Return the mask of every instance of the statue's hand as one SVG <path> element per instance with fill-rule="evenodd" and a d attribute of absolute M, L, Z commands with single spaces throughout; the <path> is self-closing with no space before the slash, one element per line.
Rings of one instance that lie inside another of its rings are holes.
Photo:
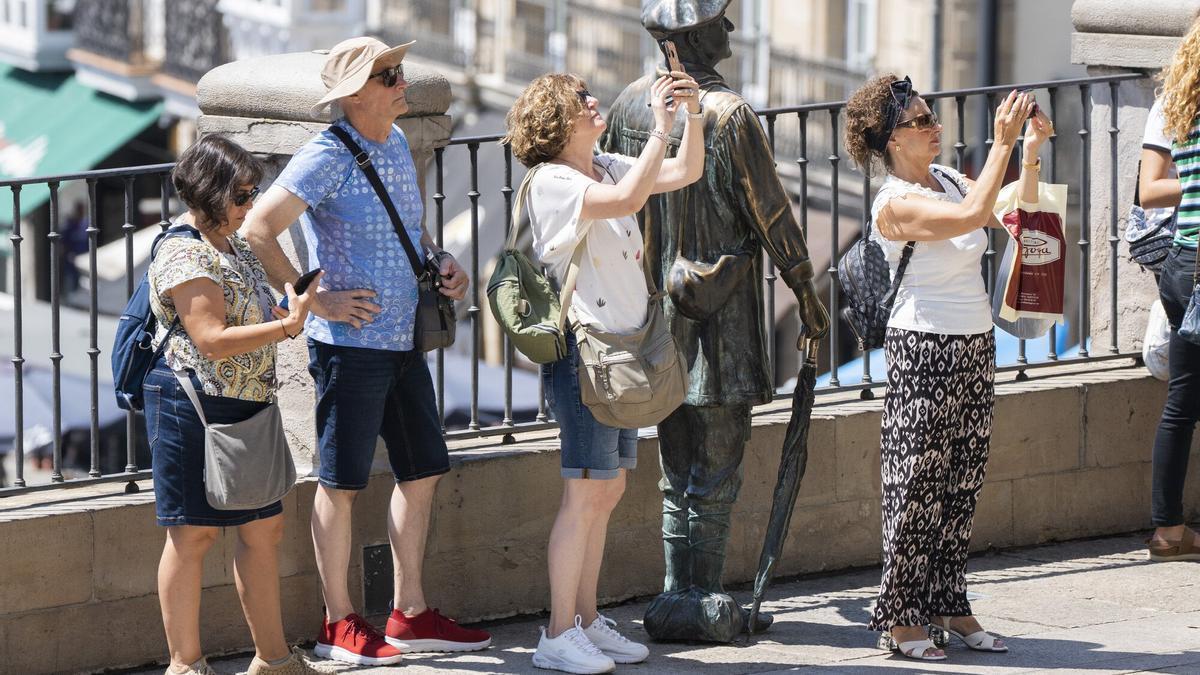
<path fill-rule="evenodd" d="M 814 339 L 822 339 L 828 334 L 830 319 L 826 308 L 819 298 L 812 280 L 799 283 L 793 287 L 799 306 L 799 317 L 805 328 L 801 340 Z"/>

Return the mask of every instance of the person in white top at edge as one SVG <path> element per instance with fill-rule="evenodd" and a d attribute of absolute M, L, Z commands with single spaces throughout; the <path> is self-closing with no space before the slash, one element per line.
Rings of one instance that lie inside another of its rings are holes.
<path fill-rule="evenodd" d="M 1019 186 L 1022 203 L 1036 203 L 1040 145 L 1053 133 L 1051 124 L 1029 93 L 1011 92 L 996 110 L 993 145 L 976 182 L 952 169 L 931 163 L 941 154 L 941 124 L 907 78 L 886 75 L 869 80 L 847 103 L 846 149 L 865 173 L 882 163 L 888 174 L 873 203 L 871 237 L 882 246 L 894 278 L 906 242 L 916 241 L 889 319 L 885 345 L 888 368 L 888 390 L 882 419 L 881 454 L 884 569 L 870 628 L 888 633 L 881 642 L 909 658 L 939 661 L 947 657 L 927 636 L 957 635 L 971 650 L 1005 652 L 1008 646 L 982 629 L 967 601 L 965 575 L 972 520 L 985 473 L 994 404 L 995 345 L 989 300 L 980 271 L 981 257 L 988 245 L 984 226 L 1000 227 L 992 212 L 1013 149 L 1027 119 L 1036 112 L 1025 138 Z"/>
<path fill-rule="evenodd" d="M 537 78 L 524 91 L 508 113 L 506 142 L 523 165 L 540 168 L 532 179 L 529 207 L 535 254 L 560 282 L 564 278 L 575 248 L 586 235 L 572 307 L 578 321 L 612 333 L 634 332 L 645 323 L 648 291 L 642 266 L 645 259 L 643 239 L 635 216 L 651 195 L 678 189 L 699 180 L 703 172 L 704 149 L 696 82 L 682 71 L 658 79 L 651 93 L 656 126 L 639 158 L 613 154 L 594 155 L 595 143 L 607 126 L 583 80 L 571 74 L 550 74 Z M 625 489 L 625 472 L 636 465 L 637 430 L 612 428 L 599 424 L 581 401 L 577 372 L 578 352 L 573 334 L 567 332 L 568 355 L 542 369 L 547 399 L 561 427 L 563 498 L 550 536 L 548 556 L 551 592 L 550 628 L 543 631 L 532 662 L 537 667 L 576 673 L 600 673 L 612 671 L 617 663 L 637 663 L 648 657 L 648 649 L 616 632 L 616 624 L 597 611 L 597 589 L 608 520 Z M 687 103 L 689 114 L 677 157 L 665 159 L 669 132 L 681 103 Z"/>

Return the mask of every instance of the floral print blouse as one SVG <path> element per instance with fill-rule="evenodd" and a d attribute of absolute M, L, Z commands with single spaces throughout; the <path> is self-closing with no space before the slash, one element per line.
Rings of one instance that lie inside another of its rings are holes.
<path fill-rule="evenodd" d="M 211 279 L 223 289 L 226 326 L 252 325 L 272 318 L 270 310 L 275 301 L 262 265 L 243 238 L 236 233 L 228 239 L 233 249 L 232 253 L 220 252 L 204 239 L 197 240 L 190 237 L 171 237 L 163 241 L 149 268 L 150 301 L 158 326 L 154 345 L 160 344 L 177 315 L 175 304 L 168 291 L 185 282 L 199 278 Z M 276 348 L 273 343 L 249 352 L 214 361 L 205 357 L 180 325 L 173 334 L 164 352 L 167 365 L 174 369 L 193 369 L 208 395 L 263 402 L 272 400 L 276 387 Z"/>

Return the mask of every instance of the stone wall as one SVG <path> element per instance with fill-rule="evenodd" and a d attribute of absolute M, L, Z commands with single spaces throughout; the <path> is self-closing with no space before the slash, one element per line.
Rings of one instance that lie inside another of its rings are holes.
<path fill-rule="evenodd" d="M 1149 528 L 1149 448 L 1166 387 L 1126 361 L 1106 365 L 1062 367 L 1057 375 L 1039 369 L 1028 382 L 1013 383 L 1011 374 L 1001 376 L 988 477 L 978 510 L 972 547 L 975 551 Z M 153 494 L 119 495 L 119 483 L 92 489 L 112 496 L 79 499 L 80 492 L 42 493 L 6 500 L 0 515 L 0 542 L 27 542 L 0 548 L 0 674 L 69 672 L 159 662 L 166 654 L 154 579 L 164 531 L 154 525 Z M 438 490 L 425 570 L 429 600 L 451 615 L 474 621 L 547 610 L 546 542 L 561 495 L 557 441 L 552 431 L 518 437 L 518 444 L 502 446 L 489 439 L 455 443 L 452 468 Z M 818 400 L 809 439 L 810 457 L 778 575 L 791 575 L 877 564 L 880 550 L 879 446 L 880 402 L 822 395 Z M 600 594 L 606 603 L 658 592 L 662 575 L 656 438 L 646 437 L 639 442 L 639 468 L 631 473 L 628 489 L 611 522 Z M 745 460 L 745 484 L 735 511 L 725 579 L 730 585 L 752 581 L 761 547 L 788 411 L 777 404 L 756 414 Z M 281 548 L 283 614 L 289 641 L 313 640 L 321 617 L 321 600 L 308 526 L 315 483 L 307 478 L 285 500 L 286 531 Z M 226 530 L 205 562 L 202 631 L 207 653 L 245 650 L 251 646 L 234 587 L 232 559 L 237 533 Z M 356 603 L 363 603 L 363 547 L 386 543 L 385 514 L 392 484 L 381 455 L 370 486 L 357 500 L 350 581 Z M 1200 495 L 1191 490 L 1188 516 L 1200 516 Z"/>

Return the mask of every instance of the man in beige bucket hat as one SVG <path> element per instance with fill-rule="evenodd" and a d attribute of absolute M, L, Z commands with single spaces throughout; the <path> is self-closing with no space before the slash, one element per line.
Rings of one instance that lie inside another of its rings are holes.
<path fill-rule="evenodd" d="M 467 275 L 452 256 L 439 248 L 423 227 L 423 205 L 408 141 L 394 122 L 409 109 L 402 61 L 412 42 L 391 48 L 375 38 L 361 37 L 343 41 L 329 51 L 320 76 L 328 92 L 311 109 L 315 118 L 335 101 L 344 115 L 302 147 L 256 205 L 245 225 L 246 236 L 277 289 L 300 277 L 276 239 L 293 221 L 300 220 L 308 253 L 307 268 L 325 270 L 305 330 L 317 396 L 315 412 L 320 462 L 311 529 L 327 612 L 315 648 L 316 655 L 362 665 L 383 665 L 398 662 L 405 651 L 465 651 L 487 648 L 492 638 L 484 631 L 464 628 L 427 606 L 422 586 L 422 565 L 435 487 L 449 463 L 428 366 L 413 342 L 418 283 L 400 236 L 405 236 L 414 249 L 439 262 L 443 295 L 461 301 L 468 287 Z M 383 436 L 396 483 L 387 519 L 395 572 L 394 608 L 384 634 L 355 612 L 348 590 L 347 570 L 351 556 L 351 513 L 356 493 L 366 487 L 378 437 Z M 373 166 L 400 222 L 396 226 L 365 172 Z"/>

